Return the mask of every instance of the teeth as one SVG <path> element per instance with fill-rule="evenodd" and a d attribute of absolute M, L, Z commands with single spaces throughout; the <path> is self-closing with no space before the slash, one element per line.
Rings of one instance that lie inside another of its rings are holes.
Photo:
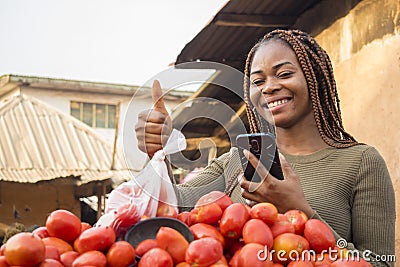
<path fill-rule="evenodd" d="M 288 99 L 282 99 L 284 100 L 279 100 L 272 102 L 271 102 L 268 104 L 269 108 L 272 108 L 277 106 L 288 102 Z"/>

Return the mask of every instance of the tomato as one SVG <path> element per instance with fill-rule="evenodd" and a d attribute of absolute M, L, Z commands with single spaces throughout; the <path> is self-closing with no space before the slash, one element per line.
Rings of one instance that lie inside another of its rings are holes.
<path fill-rule="evenodd" d="M 238 259 L 240 252 L 241 249 L 238 250 L 234 253 L 232 257 L 229 261 L 229 266 L 232 267 L 238 267 Z"/>
<path fill-rule="evenodd" d="M 192 241 L 186 251 L 185 257 L 185 261 L 193 266 L 199 267 L 208 266 L 213 264 L 220 260 L 223 254 L 223 248 L 220 242 L 213 238 L 209 237 L 202 238 Z"/>
<path fill-rule="evenodd" d="M 287 217 L 288 217 L 289 221 L 294 227 L 295 232 L 294 233 L 299 235 L 303 235 L 304 230 L 306 222 L 308 221 L 308 219 L 307 215 L 303 212 L 299 210 L 289 210 L 283 214 Z"/>
<path fill-rule="evenodd" d="M 93 227 L 82 232 L 80 236 L 75 240 L 74 245 L 75 250 L 81 253 L 92 250 L 105 251 L 114 243 L 116 239 L 116 235 L 112 227 L 104 226 L 100 226 L 98 227 Z"/>
<path fill-rule="evenodd" d="M 233 202 L 231 198 L 223 192 L 219 191 L 213 191 L 209 193 L 202 196 L 196 203 L 195 207 L 197 207 L 205 205 L 212 203 L 215 203 L 219 205 L 223 212 L 229 205 L 233 204 Z"/>
<path fill-rule="evenodd" d="M 160 248 L 153 248 L 146 252 L 141 258 L 139 262 L 138 267 L 173 267 L 173 262 L 172 258 L 169 253 L 164 250 Z"/>
<path fill-rule="evenodd" d="M 361 257 L 357 257 L 359 258 L 340 259 L 333 262 L 330 266 L 333 267 L 372 267 L 372 265 Z"/>
<path fill-rule="evenodd" d="M 313 263 L 309 262 L 311 261 L 306 261 L 298 260 L 297 261 L 293 261 L 288 264 L 287 267 L 314 267 Z"/>
<path fill-rule="evenodd" d="M 332 256 L 331 255 L 327 253 L 322 253 L 324 254 L 316 254 L 314 258 L 313 259 L 313 263 L 315 267 L 321 267 L 330 266 L 330 265 L 333 261 L 331 259 Z"/>
<path fill-rule="evenodd" d="M 134 263 L 135 261 L 136 254 L 134 248 L 126 241 L 122 241 L 122 240 L 114 243 L 109 249 L 106 256 L 107 260 L 107 266 L 110 267 L 125 267 L 130 265 Z"/>
<path fill-rule="evenodd" d="M 80 235 L 81 231 L 81 221 L 76 215 L 71 212 L 67 210 L 60 209 L 54 211 L 47 217 L 45 225 L 50 236 L 59 238 L 68 242 L 72 242 Z"/>
<path fill-rule="evenodd" d="M 176 265 L 174 266 L 177 267 L 191 267 L 191 265 L 185 262 L 182 262 Z"/>
<path fill-rule="evenodd" d="M 33 234 L 35 234 L 41 238 L 49 237 L 50 236 L 48 232 L 46 227 L 45 226 L 41 226 L 37 228 L 32 231 Z"/>
<path fill-rule="evenodd" d="M 224 256 L 222 258 L 215 263 L 209 266 L 210 267 L 228 267 L 228 264 Z"/>
<path fill-rule="evenodd" d="M 163 202 L 159 201 L 158 204 L 157 212 L 156 213 L 156 217 L 164 217 L 177 218 L 178 214 L 177 208 L 173 206 Z"/>
<path fill-rule="evenodd" d="M 184 212 L 180 212 L 177 217 L 177 219 L 186 224 L 188 224 L 188 217 L 190 216 L 190 212 L 188 211 L 182 211 Z"/>
<path fill-rule="evenodd" d="M 273 236 L 271 231 L 267 224 L 262 221 L 263 220 L 257 219 L 250 219 L 250 220 L 246 222 L 243 228 L 242 233 L 243 239 L 246 244 L 251 243 L 256 243 L 267 246 L 268 249 L 272 248 L 273 242 Z"/>
<path fill-rule="evenodd" d="M 274 262 L 272 267 L 284 267 L 284 265 L 279 263 L 276 263 Z"/>
<path fill-rule="evenodd" d="M 217 223 L 220 219 L 223 213 L 222 209 L 220 207 L 217 203 L 211 203 L 209 204 L 208 204 L 197 207 L 197 214 L 195 218 L 195 222 L 199 223 L 203 223 L 212 224 Z"/>
<path fill-rule="evenodd" d="M 223 235 L 230 238 L 238 238 L 241 236 L 243 227 L 250 217 L 249 213 L 247 209 L 244 204 L 238 203 L 234 203 L 226 208 L 221 218 L 220 223 L 220 230 Z"/>
<path fill-rule="evenodd" d="M 82 232 L 90 228 L 92 228 L 92 227 L 89 223 L 85 222 L 81 222 L 81 232 Z"/>
<path fill-rule="evenodd" d="M 245 267 L 249 266 L 256 267 L 272 267 L 273 263 L 269 256 L 269 255 L 268 251 L 265 251 L 265 246 L 260 244 L 254 243 L 251 243 L 247 244 L 240 250 L 237 261 L 237 266 L 240 267 Z"/>
<path fill-rule="evenodd" d="M 0 267 L 9 267 L 9 266 L 4 255 L 1 255 L 0 258 Z"/>
<path fill-rule="evenodd" d="M 195 239 L 198 239 L 206 237 L 211 237 L 219 241 L 224 248 L 225 244 L 225 239 L 219 231 L 213 226 L 208 224 L 202 223 L 198 223 L 191 226 L 190 229 Z"/>
<path fill-rule="evenodd" d="M 304 250 L 309 250 L 310 246 L 308 241 L 303 236 L 297 235 L 293 233 L 284 233 L 279 235 L 274 239 L 273 246 L 273 250 L 274 252 L 273 257 L 275 262 L 283 263 L 284 264 L 289 262 L 300 258 Z"/>
<path fill-rule="evenodd" d="M 283 214 L 278 214 L 278 216 L 276 220 L 272 225 L 270 228 L 274 238 L 279 235 L 285 233 L 294 233 L 295 231 L 293 224 L 291 224 L 288 217 Z"/>
<path fill-rule="evenodd" d="M 94 250 L 93 250 L 82 253 L 73 261 L 72 267 L 85 267 L 89 266 L 98 267 L 106 267 L 107 261 L 106 257 L 102 252 Z"/>
<path fill-rule="evenodd" d="M 59 252 L 60 255 L 66 252 L 67 251 L 72 251 L 73 249 L 71 245 L 65 241 L 59 238 L 55 237 L 45 237 L 47 238 L 43 238 L 42 241 L 46 246 L 53 246 L 57 248 Z"/>
<path fill-rule="evenodd" d="M 304 233 L 305 238 L 309 241 L 311 249 L 315 250 L 317 253 L 321 253 L 323 250 L 327 250 L 331 247 L 332 249 L 336 244 L 336 240 L 332 231 L 327 224 L 319 220 L 315 219 L 311 219 L 306 222 L 305 226 Z"/>
<path fill-rule="evenodd" d="M 34 234 L 25 232 L 21 232 L 14 235 L 9 239 L 7 240 L 5 250 L 5 257 L 8 264 L 11 265 L 26 267 L 34 266 L 38 264 L 45 259 L 45 246 L 40 238 Z"/>
<path fill-rule="evenodd" d="M 189 245 L 189 243 L 181 233 L 174 229 L 169 227 L 160 227 L 156 235 L 156 239 L 158 247 L 168 252 L 171 256 L 175 265 L 181 262 L 185 261 L 185 252 Z"/>
<path fill-rule="evenodd" d="M 66 267 L 72 267 L 73 262 L 79 255 L 79 253 L 75 251 L 68 251 L 60 255 L 60 262 Z"/>
<path fill-rule="evenodd" d="M 60 261 L 53 259 L 44 259 L 39 266 L 40 267 L 64 267 L 62 263 Z"/>
<path fill-rule="evenodd" d="M 2 244 L 0 247 L 0 256 L 4 256 L 4 255 L 6 244 Z"/>
<path fill-rule="evenodd" d="M 277 220 L 278 216 L 278 211 L 275 205 L 271 204 L 273 203 L 261 202 L 263 203 L 258 203 L 251 207 L 250 212 L 250 214 L 251 218 L 255 219 L 259 219 L 266 223 L 269 227 L 270 226 Z"/>
<path fill-rule="evenodd" d="M 60 259 L 60 254 L 58 248 L 52 245 L 45 245 L 45 259 L 53 259 L 59 261 Z"/>
<path fill-rule="evenodd" d="M 189 213 L 189 214 L 187 218 L 187 222 L 186 222 L 188 226 L 190 226 L 196 223 L 197 223 L 197 216 L 198 210 L 199 209 L 196 208 L 192 209 Z"/>
<path fill-rule="evenodd" d="M 137 255 L 141 257 L 142 256 L 149 250 L 153 248 L 159 247 L 158 246 L 157 241 L 153 239 L 145 239 L 138 244 L 135 249 Z"/>

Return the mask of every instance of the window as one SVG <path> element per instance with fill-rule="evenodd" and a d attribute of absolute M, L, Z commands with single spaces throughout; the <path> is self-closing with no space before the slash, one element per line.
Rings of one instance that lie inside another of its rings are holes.
<path fill-rule="evenodd" d="M 115 128 L 116 112 L 116 105 L 90 103 L 71 101 L 70 110 L 71 108 L 71 115 L 92 127 L 101 128 Z"/>

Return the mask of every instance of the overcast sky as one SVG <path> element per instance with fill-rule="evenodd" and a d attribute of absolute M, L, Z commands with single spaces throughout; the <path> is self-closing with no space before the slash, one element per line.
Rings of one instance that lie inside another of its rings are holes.
<path fill-rule="evenodd" d="M 23 75 L 136 85 L 142 85 L 154 76 L 168 68 L 169 64 L 173 62 L 186 44 L 203 28 L 226 3 L 225 0 L 89 0 L 0 0 L 0 75 L 9 74 Z"/>

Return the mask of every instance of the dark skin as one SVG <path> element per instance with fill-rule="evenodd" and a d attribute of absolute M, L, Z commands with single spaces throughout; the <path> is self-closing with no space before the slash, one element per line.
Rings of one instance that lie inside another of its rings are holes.
<path fill-rule="evenodd" d="M 258 113 L 266 118 L 272 113 L 276 127 L 277 137 L 277 143 L 279 150 L 294 155 L 307 155 L 328 147 L 319 134 L 314 118 L 305 78 L 295 54 L 290 47 L 281 41 L 273 40 L 262 45 L 256 52 L 251 65 L 250 78 L 252 85 L 250 89 L 250 98 Z M 277 207 L 279 212 L 283 213 L 291 209 L 297 209 L 302 211 L 311 218 L 313 211 L 305 197 L 301 187 L 299 177 L 281 154 L 281 164 L 285 179 L 279 180 L 272 176 L 262 164 L 258 164 L 258 159 L 249 152 L 247 157 L 261 177 L 265 177 L 263 181 L 257 186 L 255 191 L 250 189 L 250 182 L 242 178 L 241 186 L 244 190 L 242 196 L 247 199 L 257 202 L 271 202 Z M 140 114 L 135 130 L 139 141 L 139 148 L 151 156 L 162 147 L 170 130 L 170 120 L 162 100 L 160 87 L 157 80 L 153 85 L 153 98 L 156 104 L 154 109 L 145 111 Z"/>

